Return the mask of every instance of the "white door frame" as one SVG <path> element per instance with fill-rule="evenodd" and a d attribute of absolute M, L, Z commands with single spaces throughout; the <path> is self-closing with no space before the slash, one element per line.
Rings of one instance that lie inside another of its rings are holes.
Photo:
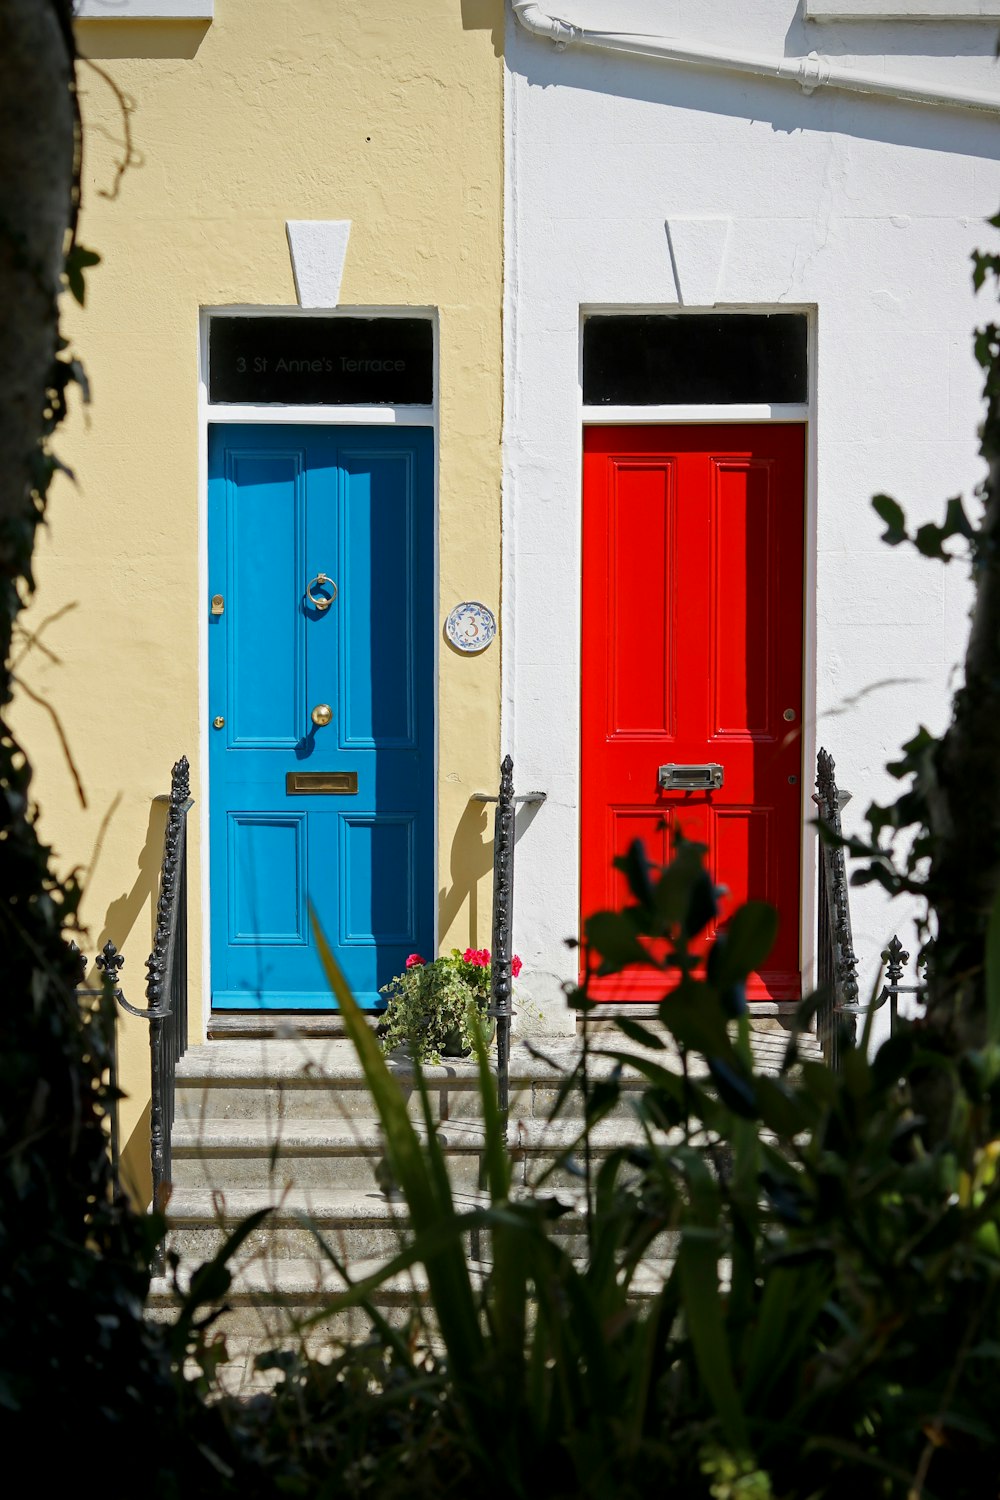
<path fill-rule="evenodd" d="M 439 322 L 436 308 L 403 306 L 339 306 L 334 309 L 306 309 L 284 305 L 235 305 L 202 307 L 199 312 L 198 347 L 199 371 L 198 398 L 198 721 L 198 732 L 201 934 L 202 1040 L 211 1020 L 211 914 L 209 821 L 208 572 L 208 431 L 213 423 L 242 423 L 262 425 L 418 426 L 432 429 L 434 448 L 433 483 L 433 526 L 434 572 L 432 583 L 434 619 L 439 617 Z M 431 322 L 433 334 L 432 376 L 433 402 L 429 405 L 336 405 L 212 404 L 209 398 L 208 377 L 209 330 L 213 318 L 233 316 L 299 318 L 422 318 Z M 435 711 L 432 750 L 434 782 L 432 841 L 434 891 L 438 889 L 438 838 L 439 718 L 438 707 L 440 639 L 434 630 L 433 661 Z M 434 948 L 438 940 L 438 905 L 434 903 Z"/>
<path fill-rule="evenodd" d="M 818 533 L 816 429 L 817 307 L 780 304 L 758 304 L 692 309 L 689 315 L 739 313 L 803 313 L 807 323 L 807 400 L 803 403 L 767 403 L 636 406 L 586 406 L 583 401 L 583 327 L 586 318 L 595 314 L 626 314 L 652 313 L 683 317 L 687 310 L 676 307 L 623 306 L 581 306 L 579 346 L 579 426 L 577 490 L 580 496 L 578 557 L 582 557 L 582 456 L 584 427 L 595 425 L 713 425 L 729 423 L 805 423 L 806 429 L 805 515 L 804 522 L 802 771 L 803 784 L 801 844 L 800 955 L 803 997 L 814 988 L 816 980 L 816 836 L 810 824 L 809 811 L 817 749 L 817 543 Z M 794 1010 L 794 1002 L 754 1002 L 753 1014 L 761 1016 Z M 577 622 L 578 638 L 583 627 L 581 618 Z"/>

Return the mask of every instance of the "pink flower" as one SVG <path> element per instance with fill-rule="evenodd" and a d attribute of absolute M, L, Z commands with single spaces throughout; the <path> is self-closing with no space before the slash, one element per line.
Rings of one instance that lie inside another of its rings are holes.
<path fill-rule="evenodd" d="M 405 966 L 407 970 L 417 966 L 424 966 L 425 960 L 418 953 L 412 953 L 407 957 Z"/>
<path fill-rule="evenodd" d="M 486 949 L 477 949 L 467 948 L 462 955 L 463 962 L 475 966 L 484 968 L 490 966 L 490 952 Z"/>
<path fill-rule="evenodd" d="M 512 977 L 516 979 L 519 975 L 523 966 L 522 961 L 519 956 L 515 954 L 512 959 L 512 963 L 511 967 Z"/>

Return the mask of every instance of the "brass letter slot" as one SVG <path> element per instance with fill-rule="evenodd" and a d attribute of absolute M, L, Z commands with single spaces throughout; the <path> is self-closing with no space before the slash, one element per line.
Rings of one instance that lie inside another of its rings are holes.
<path fill-rule="evenodd" d="M 710 791 L 720 789 L 724 783 L 724 768 L 719 763 L 695 764 L 697 765 L 669 763 L 658 768 L 658 784 L 661 789 L 700 790 Z"/>
<path fill-rule="evenodd" d="M 356 770 L 343 772 L 286 772 L 286 795 L 348 795 L 357 794 L 358 780 Z"/>

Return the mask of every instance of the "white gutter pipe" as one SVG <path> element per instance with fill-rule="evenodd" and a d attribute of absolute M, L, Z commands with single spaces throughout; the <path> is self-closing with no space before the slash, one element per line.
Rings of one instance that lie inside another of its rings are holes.
<path fill-rule="evenodd" d="M 721 48 L 691 44 L 655 34 L 605 32 L 582 27 L 557 18 L 535 0 L 512 0 L 513 12 L 520 26 L 532 35 L 552 41 L 558 50 L 573 46 L 651 58 L 689 66 L 795 83 L 808 95 L 822 86 L 922 104 L 1000 113 L 1000 95 L 984 93 L 954 85 L 938 86 L 887 74 L 844 68 L 814 52 L 803 58 L 768 57 L 761 54 L 731 52 Z"/>

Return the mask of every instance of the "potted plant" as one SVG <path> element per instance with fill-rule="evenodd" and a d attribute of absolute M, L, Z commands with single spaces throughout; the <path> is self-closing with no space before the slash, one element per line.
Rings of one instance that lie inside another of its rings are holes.
<path fill-rule="evenodd" d="M 395 976 L 381 989 L 389 1001 L 379 1031 L 385 1053 L 404 1046 L 416 1061 L 438 1063 L 442 1056 L 468 1056 L 473 1049 L 472 1022 L 477 1013 L 484 1017 L 489 1004 L 492 968 L 490 950 L 468 948 L 462 953 L 456 947 L 450 954 L 427 963 L 418 953 L 409 955 L 404 972 Z M 521 971 L 521 959 L 515 955 L 512 960 L 512 974 L 515 978 Z"/>

